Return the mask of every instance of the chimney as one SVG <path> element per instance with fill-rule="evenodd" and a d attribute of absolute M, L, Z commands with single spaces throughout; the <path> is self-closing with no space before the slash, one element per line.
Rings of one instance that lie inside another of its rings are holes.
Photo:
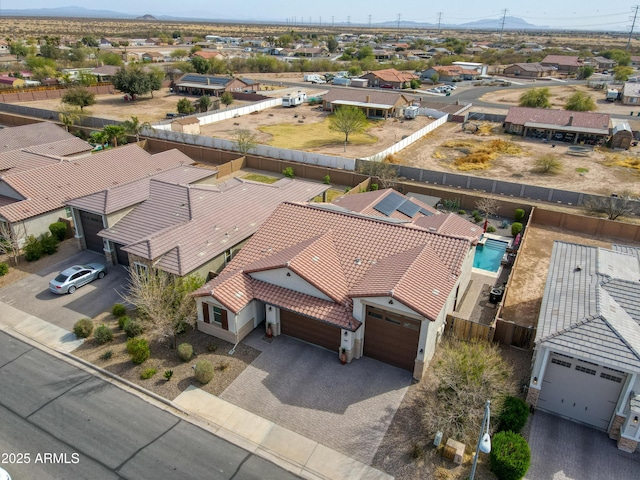
<path fill-rule="evenodd" d="M 370 103 L 371 100 L 370 95 L 367 95 L 366 98 L 366 103 Z"/>
<path fill-rule="evenodd" d="M 574 119 L 574 115 L 572 113 L 569 118 L 568 126 L 572 126 L 573 124 Z"/>

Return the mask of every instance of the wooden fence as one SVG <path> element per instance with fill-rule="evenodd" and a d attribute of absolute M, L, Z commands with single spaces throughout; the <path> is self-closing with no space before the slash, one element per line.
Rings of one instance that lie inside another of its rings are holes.
<path fill-rule="evenodd" d="M 474 339 L 482 340 L 491 342 L 494 338 L 494 333 L 495 329 L 493 325 L 487 325 L 474 322 L 470 320 L 464 319 L 451 315 L 447 315 L 444 335 L 447 336 L 454 337 L 461 340 L 468 341 Z"/>
<path fill-rule="evenodd" d="M 498 318 L 495 323 L 495 327 L 493 340 L 504 344 L 528 350 L 532 350 L 534 347 L 536 332 L 536 328 L 531 326 L 528 327 L 520 325 L 516 325 L 514 322 L 508 321 Z"/>

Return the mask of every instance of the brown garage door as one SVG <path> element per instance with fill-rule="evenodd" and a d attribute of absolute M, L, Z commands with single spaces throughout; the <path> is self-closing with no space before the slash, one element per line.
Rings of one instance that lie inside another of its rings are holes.
<path fill-rule="evenodd" d="M 281 333 L 288 335 L 313 344 L 318 345 L 333 351 L 337 351 L 340 345 L 340 337 L 341 329 L 335 326 L 330 325 L 289 311 L 280 310 L 281 329 Z"/>
<path fill-rule="evenodd" d="M 364 355 L 398 367 L 413 371 L 417 352 L 421 322 L 371 307 L 367 307 L 367 313 L 365 326 L 364 349 Z"/>
<path fill-rule="evenodd" d="M 129 266 L 129 260 L 128 253 L 122 250 L 122 248 L 125 245 L 114 243 L 116 253 L 117 263 L 124 266 Z"/>
<path fill-rule="evenodd" d="M 96 234 L 103 229 L 103 223 L 102 216 L 90 212 L 80 211 L 80 219 L 87 249 L 102 253 L 104 250 L 102 238 Z"/>

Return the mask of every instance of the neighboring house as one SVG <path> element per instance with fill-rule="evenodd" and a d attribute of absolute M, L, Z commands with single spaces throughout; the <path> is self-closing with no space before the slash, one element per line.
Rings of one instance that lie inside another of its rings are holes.
<path fill-rule="evenodd" d="M 474 71 L 479 75 L 487 75 L 488 66 L 485 64 L 477 62 L 470 62 L 456 61 L 451 63 L 452 65 L 460 67 L 466 70 Z"/>
<path fill-rule="evenodd" d="M 175 81 L 174 90 L 178 93 L 202 96 L 206 94 L 218 96 L 225 92 L 240 92 L 248 89 L 252 91 L 253 87 L 237 77 L 226 76 L 205 75 L 193 73 L 189 73 L 184 75 Z"/>
<path fill-rule="evenodd" d="M 395 69 L 389 69 L 374 71 L 368 73 L 360 76 L 359 78 L 367 80 L 370 87 L 374 87 L 389 86 L 393 88 L 401 89 L 409 86 L 411 80 L 420 78 L 412 73 L 401 72 Z"/>
<path fill-rule="evenodd" d="M 313 58 L 317 58 L 325 56 L 328 54 L 328 49 L 325 47 L 317 47 L 309 48 L 301 47 L 303 48 L 298 48 L 294 50 L 293 54 L 297 57 Z"/>
<path fill-rule="evenodd" d="M 40 167 L 6 174 L 0 178 L 0 194 L 7 203 L 0 206 L 0 219 L 12 224 L 19 223 L 25 227 L 27 234 L 38 236 L 48 231 L 49 225 L 61 218 L 69 218 L 71 212 L 66 210 L 65 203 L 74 198 L 96 192 L 108 187 L 138 179 L 179 165 L 194 163 L 191 159 L 178 151 L 174 150 L 152 155 L 133 144 L 83 157 L 70 159 L 58 158 L 56 163 L 47 164 Z M 37 149 L 42 156 L 46 156 L 47 150 L 46 144 Z M 74 218 L 74 225 L 79 225 L 82 219 Z"/>
<path fill-rule="evenodd" d="M 433 47 L 425 51 L 430 54 L 433 55 L 439 55 L 437 54 L 444 55 L 451 55 L 454 53 L 453 52 L 443 47 Z"/>
<path fill-rule="evenodd" d="M 578 56 L 551 55 L 547 55 L 540 63 L 541 65 L 546 66 L 553 67 L 560 72 L 568 73 L 575 72 L 583 65 Z"/>
<path fill-rule="evenodd" d="M 451 65 L 449 66 L 434 66 L 422 72 L 421 77 L 424 80 L 431 79 L 434 75 L 438 75 L 439 82 L 453 82 L 467 80 L 474 80 L 481 74 L 474 69 L 468 69 L 455 65 Z"/>
<path fill-rule="evenodd" d="M 511 107 L 504 122 L 505 132 L 516 134 L 526 137 L 545 138 L 549 141 L 562 141 L 575 144 L 582 143 L 600 143 L 606 141 L 609 135 L 610 115 L 601 113 L 585 112 L 578 112 L 563 110 L 521 107 Z"/>
<path fill-rule="evenodd" d="M 606 58 L 601 56 L 597 56 L 595 57 L 589 57 L 585 58 L 583 64 L 593 67 L 596 71 L 609 70 L 613 69 L 617 64 L 617 62 L 611 59 Z"/>
<path fill-rule="evenodd" d="M 115 74 L 122 68 L 118 66 L 104 65 L 99 67 L 92 69 L 90 73 L 96 76 L 96 80 L 99 82 L 111 81 Z"/>
<path fill-rule="evenodd" d="M 634 82 L 625 82 L 622 92 L 622 104 L 627 105 L 635 106 L 640 104 L 640 83 Z"/>
<path fill-rule="evenodd" d="M 640 266 L 640 248 L 613 244 L 611 249 L 555 241 L 537 327 L 535 353 L 527 401 L 538 409 L 559 415 L 609 433 L 610 437 L 617 440 L 618 448 L 628 452 L 636 451 L 640 439 Z"/>
<path fill-rule="evenodd" d="M 102 37 L 99 42 L 99 47 L 102 48 L 109 48 L 113 45 L 111 44 L 116 44 L 119 42 L 116 40 L 110 40 L 106 38 Z"/>
<path fill-rule="evenodd" d="M 142 61 L 147 62 L 151 62 L 155 63 L 159 62 L 163 62 L 165 57 L 163 54 L 156 52 L 144 52 L 146 53 L 142 53 L 141 57 Z"/>
<path fill-rule="evenodd" d="M 475 244 L 467 238 L 434 232 L 410 222 L 415 209 L 430 212 L 429 207 L 396 193 L 380 192 L 374 207 L 377 215 L 360 214 L 337 205 L 283 203 L 272 214 L 220 275 L 195 292 L 198 308 L 198 329 L 236 344 L 266 319 L 275 335 L 286 334 L 339 353 L 343 349 L 349 361 L 367 356 L 411 371 L 415 379 L 421 379 L 444 329 L 446 316 L 461 299 L 470 280 Z M 409 212 L 403 218 L 396 218 L 395 213 Z"/>
<path fill-rule="evenodd" d="M 235 179 L 214 186 L 216 171 L 192 167 L 180 167 L 142 181 L 110 189 L 69 202 L 76 212 L 89 214 L 98 219 L 99 230 L 91 237 L 85 235 L 88 248 L 104 252 L 108 262 L 134 266 L 137 270 L 152 267 L 180 276 L 196 273 L 207 279 L 218 274 L 282 201 L 306 201 L 326 191 L 329 186 L 300 180 L 282 179 L 272 185 Z"/>
<path fill-rule="evenodd" d="M 346 89 L 332 89 L 322 97 L 323 109 L 329 111 L 344 105 L 354 106 L 363 110 L 367 117 L 386 118 L 399 116 L 403 108 L 411 104 L 412 100 L 400 93 L 388 92 L 372 90 Z"/>
<path fill-rule="evenodd" d="M 200 50 L 195 52 L 190 56 L 195 56 L 200 57 L 207 60 L 212 59 L 218 59 L 223 60 L 227 58 L 224 54 L 217 50 Z"/>
<path fill-rule="evenodd" d="M 0 75 L 0 88 L 18 88 L 25 87 L 26 83 L 24 79 L 20 78 L 12 77 L 5 75 Z"/>
<path fill-rule="evenodd" d="M 640 56 L 631 56 L 631 66 L 634 67 L 640 67 Z"/>
<path fill-rule="evenodd" d="M 382 49 L 374 49 L 373 51 L 373 55 L 375 59 L 379 61 L 382 60 L 390 60 L 394 54 L 386 50 Z"/>
<path fill-rule="evenodd" d="M 539 63 L 515 63 L 504 68 L 504 75 L 528 78 L 539 78 L 552 76 L 557 71 L 552 67 L 548 66 L 544 66 Z"/>

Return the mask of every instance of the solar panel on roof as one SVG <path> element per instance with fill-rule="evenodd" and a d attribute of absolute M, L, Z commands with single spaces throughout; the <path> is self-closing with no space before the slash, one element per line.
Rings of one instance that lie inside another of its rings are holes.
<path fill-rule="evenodd" d="M 426 216 L 432 216 L 433 214 L 433 213 L 423 208 L 422 207 L 419 211 Z"/>
<path fill-rule="evenodd" d="M 391 193 L 384 198 L 373 207 L 374 209 L 387 216 L 389 216 L 405 201 L 404 197 L 400 195 L 395 193 Z"/>
<path fill-rule="evenodd" d="M 412 201 L 408 199 L 397 208 L 398 211 L 411 218 L 422 209 L 420 206 L 412 202 Z"/>

